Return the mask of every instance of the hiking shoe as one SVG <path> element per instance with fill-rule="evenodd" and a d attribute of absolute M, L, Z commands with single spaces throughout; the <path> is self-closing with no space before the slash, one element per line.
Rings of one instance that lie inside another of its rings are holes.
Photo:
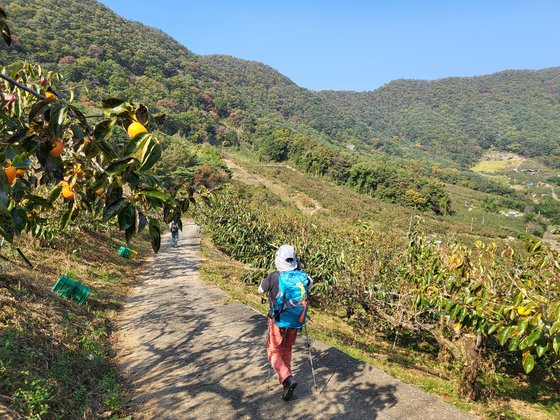
<path fill-rule="evenodd" d="M 297 386 L 297 382 L 293 379 L 293 376 L 290 376 L 284 380 L 283 385 L 284 387 L 282 395 L 282 399 L 286 401 L 291 400 L 293 396 L 294 390 Z"/>

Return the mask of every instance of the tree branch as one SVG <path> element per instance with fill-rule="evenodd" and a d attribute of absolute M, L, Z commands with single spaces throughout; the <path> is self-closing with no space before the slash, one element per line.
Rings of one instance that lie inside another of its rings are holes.
<path fill-rule="evenodd" d="M 423 323 L 417 320 L 411 321 L 404 319 L 398 319 L 388 314 L 378 306 L 374 306 L 370 305 L 362 299 L 358 297 L 355 297 L 356 300 L 368 314 L 374 315 L 387 322 L 394 327 L 404 327 L 412 331 L 422 331 L 430 333 L 438 343 L 440 347 L 447 349 L 452 355 L 455 360 L 459 360 L 462 358 L 459 346 L 455 344 L 444 336 L 442 332 L 435 327 L 435 326 Z"/>
<path fill-rule="evenodd" d="M 29 266 L 29 267 L 33 268 L 33 265 L 20 249 L 21 248 L 17 247 L 15 249 L 24 260 Z"/>
<path fill-rule="evenodd" d="M 46 99 L 45 96 L 34 90 L 29 88 L 26 86 L 18 82 L 12 78 L 1 73 L 0 74 L 0 78 L 1 78 L 18 87 L 19 88 L 32 94 L 41 100 Z"/>

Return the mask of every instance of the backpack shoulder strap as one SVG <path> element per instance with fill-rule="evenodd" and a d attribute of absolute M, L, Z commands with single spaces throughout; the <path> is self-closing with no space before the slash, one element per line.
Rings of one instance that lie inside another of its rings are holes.
<path fill-rule="evenodd" d="M 278 284 L 278 292 L 276 298 L 276 304 L 274 308 L 275 313 L 276 312 L 281 312 L 283 305 L 284 301 L 285 289 L 285 275 L 284 271 L 279 273 Z"/>

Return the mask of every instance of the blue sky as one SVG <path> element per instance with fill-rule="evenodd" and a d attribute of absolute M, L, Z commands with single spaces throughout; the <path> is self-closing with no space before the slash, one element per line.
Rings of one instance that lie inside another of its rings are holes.
<path fill-rule="evenodd" d="M 538 69 L 560 65 L 560 2 L 544 0 L 447 1 L 413 0 L 360 1 L 356 0 L 230 0 L 101 0 L 104 4 L 122 16 L 163 30 L 197 54 L 225 54 L 245 59 L 260 61 L 278 70 L 299 85 L 308 89 L 372 90 L 395 79 L 435 79 L 452 76 L 475 76 L 508 69 Z"/>

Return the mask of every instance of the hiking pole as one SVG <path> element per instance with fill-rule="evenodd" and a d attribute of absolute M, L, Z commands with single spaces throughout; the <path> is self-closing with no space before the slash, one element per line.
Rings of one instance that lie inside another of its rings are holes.
<path fill-rule="evenodd" d="M 307 345 L 309 358 L 311 367 L 312 375 L 314 383 L 314 388 L 317 389 L 317 385 L 316 380 L 315 373 L 313 365 L 311 350 L 311 344 L 309 338 L 308 332 L 307 325 L 304 325 L 306 339 L 306 343 Z"/>
<path fill-rule="evenodd" d="M 271 390 L 270 389 L 270 385 L 271 371 L 272 367 L 270 361 L 269 359 L 268 361 L 268 343 L 270 331 L 270 326 L 269 321 L 267 315 L 267 330 L 266 334 L 265 347 L 267 350 L 268 371 L 267 384 L 267 391 Z M 261 303 L 267 303 L 263 295 L 261 298 Z"/>
<path fill-rule="evenodd" d="M 271 370 L 271 366 L 269 362 L 268 366 L 268 370 L 267 387 L 267 391 L 269 391 L 271 389 L 270 386 Z"/>
<path fill-rule="evenodd" d="M 271 390 L 270 389 L 271 368 L 271 366 L 270 360 L 268 360 L 268 354 L 267 356 L 268 364 L 268 368 L 267 387 L 267 391 Z M 269 333 L 270 326 L 269 325 L 268 318 L 267 320 L 267 332 L 266 336 L 265 347 L 269 346 L 268 345 Z"/>

